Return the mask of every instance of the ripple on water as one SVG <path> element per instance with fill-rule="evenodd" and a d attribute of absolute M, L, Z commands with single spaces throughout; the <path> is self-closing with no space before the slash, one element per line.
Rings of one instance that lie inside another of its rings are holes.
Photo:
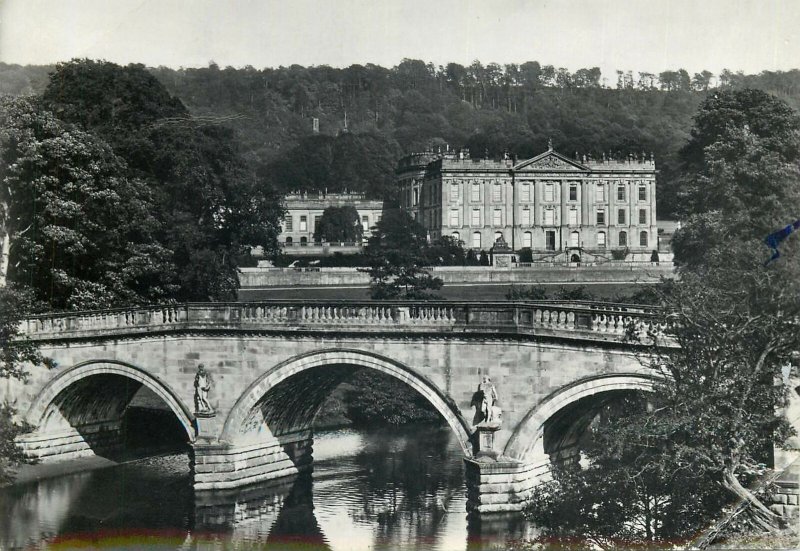
<path fill-rule="evenodd" d="M 388 549 L 413 548 L 422 551 L 465 549 L 467 542 L 466 500 L 461 449 L 450 431 L 418 426 L 413 429 L 362 431 L 343 429 L 317 433 L 314 444 L 314 472 L 310 479 L 287 482 L 284 488 L 267 488 L 261 496 L 243 503 L 241 493 L 217 505 L 200 532 L 195 528 L 201 515 L 191 487 L 188 453 L 161 455 L 102 470 L 62 476 L 0 491 L 0 548 L 65 548 L 52 543 L 76 535 L 97 545 L 115 533 L 118 545 L 130 540 L 136 548 L 221 548 L 256 545 L 276 549 L 293 542 L 305 544 L 304 549 Z"/>

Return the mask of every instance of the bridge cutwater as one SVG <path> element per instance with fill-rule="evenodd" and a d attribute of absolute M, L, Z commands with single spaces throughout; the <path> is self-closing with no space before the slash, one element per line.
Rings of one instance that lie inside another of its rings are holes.
<path fill-rule="evenodd" d="M 56 367 L 30 366 L 27 384 L 8 379 L 0 392 L 35 429 L 18 440 L 27 453 L 47 463 L 109 453 L 122 446 L 121 420 L 134 395 L 144 386 L 160 397 L 181 423 L 192 449 L 193 484 L 196 492 L 233 489 L 302 472 L 312 468 L 313 419 L 328 394 L 356 370 L 370 368 L 401 380 L 426 398 L 444 418 L 459 440 L 465 456 L 469 510 L 481 513 L 519 511 L 535 485 L 548 477 L 551 462 L 575 459 L 578 442 L 589 421 L 604 404 L 626 392 L 651 392 L 658 376 L 641 356 L 650 335 L 660 332 L 654 312 L 643 307 L 581 302 L 474 302 L 272 301 L 255 303 L 200 303 L 41 315 L 22 321 L 22 334 L 39 344 L 42 354 L 56 361 Z M 480 437 L 474 397 L 483 376 L 492 378 L 502 409 L 502 423 L 488 452 Z M 207 397 L 214 412 L 196 412 L 195 379 L 200 362 L 214 380 Z M 638 342 L 625 337 L 632 331 L 642 337 Z"/>

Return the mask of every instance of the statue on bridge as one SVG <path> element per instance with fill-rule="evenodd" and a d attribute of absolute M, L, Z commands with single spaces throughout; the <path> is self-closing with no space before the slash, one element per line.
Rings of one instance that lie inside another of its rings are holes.
<path fill-rule="evenodd" d="M 480 401 L 480 423 L 500 424 L 501 420 L 502 410 L 496 404 L 498 396 L 495 387 L 488 376 L 484 376 L 478 388 L 477 397 Z"/>
<path fill-rule="evenodd" d="M 194 382 L 195 393 L 194 397 L 196 414 L 201 414 L 207 416 L 215 415 L 215 411 L 208 400 L 208 393 L 212 387 L 213 381 L 210 374 L 205 369 L 204 364 L 200 363 L 198 366 Z"/>

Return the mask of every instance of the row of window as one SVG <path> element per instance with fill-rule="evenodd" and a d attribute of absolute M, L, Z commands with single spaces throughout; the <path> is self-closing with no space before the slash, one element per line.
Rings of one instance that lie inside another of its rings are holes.
<path fill-rule="evenodd" d="M 543 212 L 543 221 L 542 225 L 555 225 L 555 209 L 551 208 L 546 208 Z M 460 227 L 460 210 L 454 209 L 449 212 L 449 226 L 454 227 Z M 531 210 L 526 208 L 521 211 L 521 216 L 520 225 L 525 226 L 533 225 Z M 494 209 L 492 213 L 492 226 L 503 226 L 503 209 Z M 481 209 L 472 209 L 470 221 L 470 226 L 481 226 Z M 568 211 L 568 225 L 579 225 L 579 217 L 577 208 L 573 208 Z M 618 209 L 617 223 L 623 225 L 627 223 L 627 218 L 626 209 Z M 596 212 L 596 224 L 601 226 L 606 224 L 605 211 L 601 210 Z M 639 225 L 647 225 L 647 215 L 648 209 L 639 209 Z"/>
<path fill-rule="evenodd" d="M 552 251 L 556 250 L 556 232 L 551 230 L 545 231 L 545 250 Z M 471 247 L 477 249 L 482 248 L 482 236 L 481 232 L 475 232 L 472 234 Z M 569 237 L 569 247 L 580 247 L 580 232 L 572 231 Z M 606 249 L 606 233 L 601 231 L 597 233 L 597 249 Z M 522 248 L 532 248 L 532 232 L 523 232 Z M 623 247 L 628 246 L 628 239 L 627 232 L 621 231 L 618 235 L 618 246 Z M 642 247 L 648 247 L 648 231 L 641 231 L 639 234 L 639 245 Z M 452 232 L 451 236 L 460 242 L 461 236 L 459 232 Z M 496 232 L 494 236 L 495 243 L 502 236 L 502 232 Z"/>
<path fill-rule="evenodd" d="M 531 189 L 533 185 L 522 182 L 519 186 L 520 201 L 528 203 L 531 199 Z M 481 183 L 472 183 L 470 187 L 470 202 L 481 202 Z M 492 196 L 491 201 L 496 203 L 502 202 L 503 183 L 493 183 L 492 188 Z M 555 201 L 555 183 L 544 183 L 544 201 Z M 606 202 L 606 184 L 597 182 L 595 197 L 597 202 Z M 461 191 L 461 184 L 453 182 L 450 186 L 450 201 L 455 202 L 459 200 Z M 620 183 L 617 187 L 617 201 L 627 201 L 627 186 Z M 569 201 L 577 201 L 579 193 L 578 184 L 569 184 Z M 638 201 L 647 201 L 647 185 L 638 185 Z M 417 205 L 418 195 L 415 189 L 413 205 Z"/>
<path fill-rule="evenodd" d="M 308 224 L 309 216 L 305 215 L 299 215 L 299 232 L 308 232 Z M 284 232 L 293 232 L 293 216 L 287 216 L 284 220 Z M 362 227 L 365 232 L 369 231 L 370 227 L 369 219 L 369 215 L 361 215 L 361 221 Z M 316 232 L 322 215 L 315 215 L 313 218 L 313 223 L 314 231 Z M 381 219 L 381 215 L 375 215 L 375 223 L 378 223 Z"/>

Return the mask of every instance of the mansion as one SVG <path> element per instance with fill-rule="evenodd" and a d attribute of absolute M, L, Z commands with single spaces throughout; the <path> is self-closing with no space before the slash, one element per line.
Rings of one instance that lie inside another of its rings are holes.
<path fill-rule="evenodd" d="M 630 251 L 635 259 L 649 260 L 651 251 L 657 250 L 655 163 L 652 158 L 630 156 L 624 159 L 570 159 L 551 148 L 530 159 L 515 163 L 510 159 L 470 159 L 468 152 L 452 153 L 415 153 L 402 158 L 397 169 L 400 207 L 407 211 L 428 230 L 431 240 L 447 234 L 463 242 L 466 248 L 489 250 L 501 236 L 513 251 L 530 248 L 536 257 L 580 261 L 583 256 L 608 257 L 611 250 Z"/>
<path fill-rule="evenodd" d="M 370 235 L 370 228 L 376 224 L 381 218 L 383 207 L 383 200 L 367 199 L 363 193 L 342 192 L 332 193 L 317 192 L 311 193 L 300 192 L 287 195 L 284 199 L 287 211 L 281 225 L 280 244 L 286 249 L 298 250 L 299 247 L 307 248 L 322 247 L 322 243 L 314 237 L 317 227 L 325 208 L 329 207 L 354 206 L 358 212 L 365 238 Z M 361 243 L 349 244 L 324 244 L 328 246 L 332 245 L 345 252 L 358 252 L 361 248 Z"/>

